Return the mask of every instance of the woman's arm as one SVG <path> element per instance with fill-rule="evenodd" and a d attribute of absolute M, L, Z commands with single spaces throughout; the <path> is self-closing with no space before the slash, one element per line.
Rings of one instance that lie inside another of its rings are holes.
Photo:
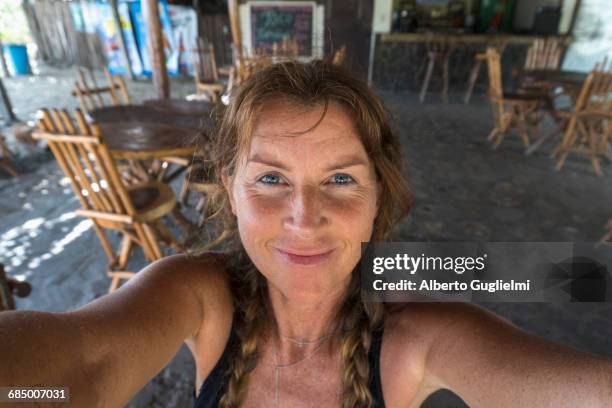
<path fill-rule="evenodd" d="M 441 314 L 445 316 L 446 322 L 439 331 L 429 350 L 426 361 L 426 382 L 436 384 L 438 388 L 449 388 L 459 395 L 472 407 L 609 407 L 612 400 L 612 360 L 577 351 L 529 334 L 515 327 L 498 317 L 475 306 L 464 304 L 441 304 L 436 306 Z"/>
<path fill-rule="evenodd" d="M 202 287 L 208 269 L 214 269 L 214 262 L 186 261 L 183 256 L 174 256 L 158 261 L 140 272 L 116 292 L 102 297 L 75 311 L 66 313 L 47 313 L 31 311 L 0 312 L 0 386 L 66 386 L 70 388 L 71 406 L 112 407 L 123 406 L 172 359 L 186 338 L 195 336 L 203 320 Z"/>

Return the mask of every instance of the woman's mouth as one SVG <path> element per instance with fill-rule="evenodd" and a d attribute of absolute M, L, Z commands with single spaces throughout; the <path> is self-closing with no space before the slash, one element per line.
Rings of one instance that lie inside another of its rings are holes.
<path fill-rule="evenodd" d="M 312 266 L 320 264 L 328 260 L 335 249 L 328 250 L 310 251 L 297 251 L 288 249 L 286 250 L 282 250 L 278 248 L 274 248 L 278 253 L 282 259 L 289 263 L 305 266 Z"/>

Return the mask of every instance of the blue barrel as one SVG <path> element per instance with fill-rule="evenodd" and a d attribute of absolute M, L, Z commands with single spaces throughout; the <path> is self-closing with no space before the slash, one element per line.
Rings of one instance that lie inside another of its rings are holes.
<path fill-rule="evenodd" d="M 14 69 L 15 75 L 29 75 L 32 73 L 28 58 L 27 49 L 26 45 L 9 44 L 5 45 L 5 49 L 8 53 Z"/>

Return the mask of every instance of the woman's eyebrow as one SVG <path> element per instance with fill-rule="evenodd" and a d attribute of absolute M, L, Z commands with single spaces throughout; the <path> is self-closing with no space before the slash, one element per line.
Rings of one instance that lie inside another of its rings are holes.
<path fill-rule="evenodd" d="M 360 156 L 356 155 L 347 155 L 349 156 L 344 156 L 339 159 L 338 162 L 325 168 L 325 171 L 328 171 L 346 168 L 356 166 L 368 166 L 368 161 Z M 257 153 L 248 158 L 247 163 L 253 162 L 278 168 L 289 171 L 292 169 L 283 163 L 273 159 L 269 159 L 261 157 Z"/>

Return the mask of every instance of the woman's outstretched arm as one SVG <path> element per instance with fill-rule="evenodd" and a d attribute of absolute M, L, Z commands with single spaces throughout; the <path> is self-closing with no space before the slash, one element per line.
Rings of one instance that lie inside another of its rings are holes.
<path fill-rule="evenodd" d="M 71 406 L 106 407 L 124 406 L 134 395 L 172 359 L 185 339 L 195 336 L 202 322 L 204 311 L 201 298 L 202 274 L 193 273 L 194 262 L 188 262 L 192 267 L 186 267 L 184 256 L 175 256 L 158 261 L 137 274 L 118 291 L 100 298 L 75 311 L 64 313 L 49 313 L 33 311 L 0 312 L 0 386 L 62 386 L 70 388 Z M 206 262 L 198 262 L 197 268 L 206 269 Z"/>
<path fill-rule="evenodd" d="M 426 365 L 426 382 L 437 384 L 437 388 L 449 388 L 459 395 L 472 407 L 582 407 L 599 408 L 608 407 L 612 399 L 612 360 L 602 357 L 578 351 L 527 333 L 515 327 L 498 317 L 475 306 L 464 304 L 438 304 L 438 313 L 446 316 L 446 323 L 439 331 L 429 350 Z"/>

